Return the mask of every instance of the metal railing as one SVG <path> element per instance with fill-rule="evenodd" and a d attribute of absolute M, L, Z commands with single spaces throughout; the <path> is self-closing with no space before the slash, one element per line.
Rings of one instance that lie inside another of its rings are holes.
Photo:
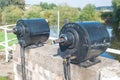
<path fill-rule="evenodd" d="M 6 58 L 5 62 L 8 62 L 9 60 L 9 49 L 13 49 L 8 46 L 8 42 L 15 40 L 16 38 L 9 40 L 8 41 L 8 36 L 7 32 L 11 31 L 13 29 L 9 29 L 8 27 L 13 26 L 15 26 L 15 24 L 10 24 L 12 25 L 8 25 L 0 26 L 0 29 L 4 30 L 5 37 L 4 35 L 5 42 L 4 40 L 4 42 L 0 42 L 0 45 L 4 47 L 5 47 L 5 52 Z"/>
<path fill-rule="evenodd" d="M 109 48 L 105 51 L 107 52 L 120 55 L 120 50 Z"/>

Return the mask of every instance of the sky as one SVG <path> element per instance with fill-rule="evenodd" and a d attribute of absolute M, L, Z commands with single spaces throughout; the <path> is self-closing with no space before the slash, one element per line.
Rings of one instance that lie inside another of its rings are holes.
<path fill-rule="evenodd" d="M 95 5 L 96 7 L 101 6 L 111 6 L 112 5 L 111 1 L 113 0 L 25 0 L 26 4 L 33 4 L 31 5 L 35 4 L 39 4 L 41 2 L 46 2 L 51 3 L 60 4 L 61 5 L 66 3 L 67 4 L 70 6 L 74 7 L 78 7 L 83 8 L 86 4 L 90 4 L 90 3 Z"/>

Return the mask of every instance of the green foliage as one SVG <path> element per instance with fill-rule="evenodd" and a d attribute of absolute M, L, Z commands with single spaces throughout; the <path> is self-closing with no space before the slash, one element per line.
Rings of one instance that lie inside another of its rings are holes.
<path fill-rule="evenodd" d="M 111 47 L 111 48 L 120 50 L 120 41 L 118 40 L 114 40 L 113 42 L 112 40 Z M 120 55 L 114 54 L 110 54 L 113 55 L 115 58 L 116 59 L 120 61 Z"/>
<path fill-rule="evenodd" d="M 9 5 L 9 0 L 0 0 L 0 8 L 2 9 L 7 6 Z"/>
<path fill-rule="evenodd" d="M 23 10 L 18 7 L 19 6 L 12 6 L 14 5 L 4 8 L 4 11 L 2 13 L 2 23 L 4 24 L 8 23 L 6 24 L 10 23 L 8 24 L 12 23 L 15 23 L 18 19 L 22 18 L 23 14 Z"/>
<path fill-rule="evenodd" d="M 112 12 L 101 12 L 101 17 L 103 20 L 108 18 L 112 18 L 113 14 Z"/>
<path fill-rule="evenodd" d="M 57 19 L 58 15 L 57 17 L 58 14 L 57 13 L 59 9 L 60 13 L 60 23 L 62 27 L 64 23 L 65 18 L 66 19 L 69 19 L 69 21 L 73 22 L 78 20 L 79 18 L 80 11 L 76 8 L 73 8 L 66 5 L 67 6 L 57 6 L 56 8 L 52 9 L 44 9 L 38 6 L 32 6 L 27 10 L 24 12 L 24 18 L 44 18 L 48 20 L 50 25 L 53 25 L 51 26 L 56 25 L 57 25 Z"/>
<path fill-rule="evenodd" d="M 120 0 L 113 0 L 112 2 L 114 10 L 113 12 L 114 26 L 114 31 L 118 40 L 120 40 L 120 26 L 119 28 L 120 24 Z"/>
<path fill-rule="evenodd" d="M 4 32 L 0 32 L 0 42 L 4 41 Z"/>
<path fill-rule="evenodd" d="M 43 17 L 47 19 L 49 19 L 52 14 L 51 10 L 45 10 L 44 12 L 43 10 L 43 15 L 44 13 Z"/>
<path fill-rule="evenodd" d="M 78 9 L 79 8 L 73 8 L 66 5 L 62 6 L 58 6 L 58 10 L 60 11 L 60 24 L 63 25 L 65 20 L 68 19 L 70 23 L 71 22 L 74 22 L 79 20 L 80 12 Z"/>
<path fill-rule="evenodd" d="M 24 12 L 24 18 L 38 18 L 42 17 L 41 12 L 42 12 L 42 8 L 38 6 L 33 6 L 31 7 L 27 10 Z"/>
<path fill-rule="evenodd" d="M 24 9 L 25 5 L 25 0 L 0 0 L 0 8 L 4 9 L 2 8 L 12 5 L 17 5 L 19 8 Z"/>
<path fill-rule="evenodd" d="M 49 10 L 49 12 L 51 15 L 49 15 L 49 20 L 48 18 L 49 24 L 55 26 L 53 25 L 57 25 L 57 16 L 58 18 L 57 14 L 57 10 Z M 50 13 L 50 12 L 51 12 L 52 13 Z"/>
<path fill-rule="evenodd" d="M 95 8 L 97 7 L 93 6 L 95 5 L 89 4 L 85 6 L 81 12 L 80 16 L 80 20 L 85 21 L 94 21 L 92 20 L 96 21 L 100 21 L 100 15 L 96 10 Z"/>
<path fill-rule="evenodd" d="M 112 48 L 120 50 L 120 41 L 118 40 L 114 40 L 113 42 L 112 40 L 111 47 Z"/>
<path fill-rule="evenodd" d="M 15 23 L 18 19 L 23 18 L 43 18 L 48 19 L 49 23 L 52 27 L 52 25 L 57 25 L 57 12 L 59 9 L 60 13 L 60 26 L 63 26 L 65 20 L 68 20 L 69 22 L 73 22 L 81 20 L 99 20 L 100 18 L 99 13 L 96 11 L 94 6 L 92 5 L 88 5 L 88 7 L 86 7 L 82 10 L 81 10 L 77 8 L 70 7 L 67 5 L 58 6 L 54 4 L 50 3 L 52 4 L 44 3 L 40 3 L 40 6 L 29 6 L 29 8 L 23 11 L 23 10 L 18 7 L 20 6 L 14 6 L 5 7 L 1 14 L 2 18 L 1 17 L 0 19 L 2 19 L 2 23 L 4 24 L 9 23 L 7 24 L 11 23 Z M 17 1 L 19 1 L 20 0 L 16 0 L 16 1 L 12 0 L 11 0 L 10 4 L 13 4 L 14 1 L 14 4 L 15 5 L 15 2 L 17 5 Z M 91 6 L 91 8 L 87 8 L 90 6 Z M 21 0 L 23 1 L 25 0 Z"/>
<path fill-rule="evenodd" d="M 24 9 L 25 5 L 25 0 L 10 0 L 11 5 L 15 5 L 22 9 Z"/>
<path fill-rule="evenodd" d="M 0 25 L 2 21 L 2 13 L 0 11 Z"/>
<path fill-rule="evenodd" d="M 56 8 L 56 4 L 53 3 L 49 4 L 46 2 L 41 2 L 40 5 L 43 9 L 54 9 L 55 6 Z"/>

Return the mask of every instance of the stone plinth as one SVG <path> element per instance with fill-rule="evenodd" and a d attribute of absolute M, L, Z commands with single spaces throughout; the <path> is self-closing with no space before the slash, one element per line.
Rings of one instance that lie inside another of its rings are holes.
<path fill-rule="evenodd" d="M 27 80 L 64 80 L 63 65 L 63 61 L 61 57 L 59 56 L 54 56 L 57 54 L 58 50 L 58 46 L 49 45 L 45 44 L 44 46 L 36 48 L 30 49 L 26 49 L 26 54 L 25 52 L 26 60 L 26 68 Z M 101 63 L 99 63 L 93 66 L 86 68 L 81 67 L 73 64 L 71 64 L 71 76 L 72 80 L 120 80 L 120 65 L 118 61 L 105 58 L 101 57 L 97 57 L 101 60 Z M 14 80 L 21 80 L 21 74 L 20 57 L 20 49 L 18 45 L 17 45 L 15 50 L 14 53 Z"/>

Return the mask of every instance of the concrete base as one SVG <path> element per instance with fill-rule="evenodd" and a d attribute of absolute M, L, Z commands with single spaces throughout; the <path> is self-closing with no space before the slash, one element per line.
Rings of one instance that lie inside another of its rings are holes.
<path fill-rule="evenodd" d="M 64 80 L 63 65 L 63 61 L 61 57 L 59 56 L 54 56 L 56 55 L 58 51 L 58 47 L 57 46 L 49 45 L 46 44 L 42 47 L 40 47 L 32 49 L 26 49 L 26 54 L 25 52 L 26 58 L 26 68 L 27 80 Z M 120 63 L 118 61 L 109 59 L 107 58 L 102 57 L 98 57 L 101 61 L 101 63 L 99 63 L 90 67 L 86 68 L 81 67 L 73 64 L 71 64 L 71 76 L 72 80 L 120 80 Z M 14 53 L 14 71 L 15 77 L 14 75 L 14 80 L 21 80 L 21 74 L 20 57 L 20 49 L 18 45 L 17 45 L 15 50 Z"/>

